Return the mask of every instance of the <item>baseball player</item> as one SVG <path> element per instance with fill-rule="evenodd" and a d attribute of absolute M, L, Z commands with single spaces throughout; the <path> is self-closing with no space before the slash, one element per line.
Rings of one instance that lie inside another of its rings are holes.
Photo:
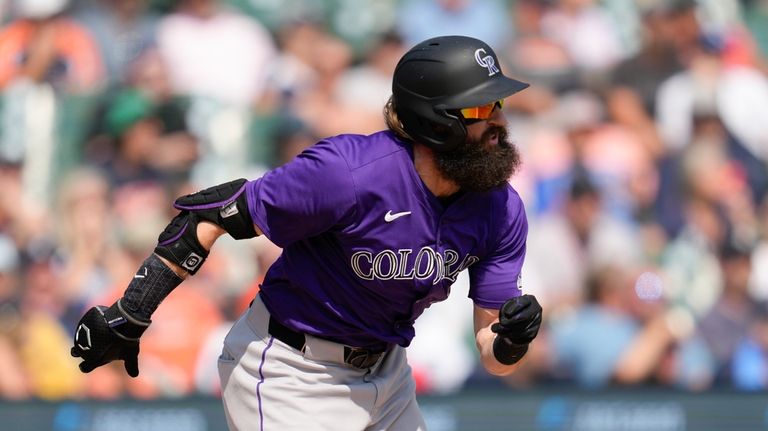
<path fill-rule="evenodd" d="M 504 76 L 494 51 L 482 41 L 462 36 L 445 36 L 427 40 L 410 49 L 399 62 L 393 76 L 393 94 L 384 111 L 388 129 L 371 135 L 341 135 L 322 140 L 287 164 L 253 181 L 240 179 L 179 198 L 174 205 L 180 212 L 160 235 L 158 245 L 128 285 L 123 297 L 110 306 L 96 306 L 87 311 L 77 326 L 71 355 L 84 359 L 79 365 L 83 373 L 114 360 L 123 360 L 128 375 L 138 376 L 139 339 L 160 302 L 189 275 L 194 275 L 203 264 L 215 239 L 226 233 L 239 240 L 264 235 L 283 249 L 281 257 L 269 268 L 259 294 L 228 333 L 218 363 L 225 411 L 230 430 L 424 430 L 425 425 L 416 401 L 415 386 L 404 350 L 414 337 L 414 320 L 431 304 L 445 299 L 459 272 L 468 268 L 477 347 L 484 367 L 494 375 L 511 374 L 537 334 L 541 321 L 541 308 L 533 296 L 521 294 L 519 282 L 526 247 L 527 221 L 520 197 L 507 181 L 519 163 L 518 150 L 508 141 L 502 100 L 529 85 Z"/>

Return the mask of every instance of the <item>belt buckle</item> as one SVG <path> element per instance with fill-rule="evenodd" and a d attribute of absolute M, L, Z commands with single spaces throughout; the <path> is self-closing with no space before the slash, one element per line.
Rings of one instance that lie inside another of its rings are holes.
<path fill-rule="evenodd" d="M 361 369 L 370 367 L 376 364 L 382 353 L 374 353 L 366 349 L 345 346 L 345 354 L 344 361 L 348 364 Z"/>

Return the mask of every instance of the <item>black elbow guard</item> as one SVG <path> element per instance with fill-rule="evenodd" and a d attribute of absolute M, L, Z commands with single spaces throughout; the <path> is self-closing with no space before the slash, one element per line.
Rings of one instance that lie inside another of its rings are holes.
<path fill-rule="evenodd" d="M 248 180 L 242 179 L 233 181 L 216 186 L 178 198 L 173 206 L 181 211 L 159 236 L 155 253 L 187 270 L 190 274 L 194 275 L 208 256 L 208 251 L 200 243 L 197 237 L 197 225 L 202 221 L 207 221 L 218 225 L 230 234 L 234 239 L 243 239 L 255 237 L 256 233 L 249 211 L 245 195 L 245 186 Z"/>
<path fill-rule="evenodd" d="M 246 199 L 245 190 L 247 179 L 239 179 L 212 187 L 177 199 L 174 204 L 175 209 L 192 212 L 202 219 L 213 223 L 221 227 L 237 240 L 251 238 L 257 235 L 251 218 Z"/>

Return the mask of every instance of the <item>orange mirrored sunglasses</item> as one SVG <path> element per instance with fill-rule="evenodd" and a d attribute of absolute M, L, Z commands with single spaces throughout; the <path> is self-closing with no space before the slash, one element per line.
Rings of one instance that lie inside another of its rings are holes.
<path fill-rule="evenodd" d="M 465 119 L 482 120 L 486 120 L 491 117 L 494 110 L 497 105 L 501 109 L 503 108 L 504 100 L 502 99 L 480 106 L 460 109 L 462 115 Z"/>

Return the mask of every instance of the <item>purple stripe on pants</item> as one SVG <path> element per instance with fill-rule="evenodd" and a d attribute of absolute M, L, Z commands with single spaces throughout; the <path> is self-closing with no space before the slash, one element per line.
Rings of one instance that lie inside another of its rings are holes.
<path fill-rule="evenodd" d="M 263 422 L 262 403 L 260 391 L 260 387 L 264 380 L 263 370 L 263 366 L 265 362 L 267 352 L 273 344 L 274 337 L 270 337 L 268 344 L 262 353 L 261 361 L 259 367 L 259 382 L 257 383 L 256 390 L 259 410 L 260 424 L 260 430 L 263 431 L 264 429 Z"/>

